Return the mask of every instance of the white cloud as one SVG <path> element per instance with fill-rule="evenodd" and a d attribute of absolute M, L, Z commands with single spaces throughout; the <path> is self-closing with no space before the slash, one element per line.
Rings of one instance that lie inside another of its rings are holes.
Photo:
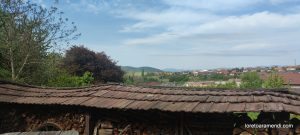
<path fill-rule="evenodd" d="M 297 2 L 297 0 L 268 0 L 268 2 L 274 5 L 287 3 L 292 2 Z"/>
<path fill-rule="evenodd" d="M 275 47 L 269 44 L 255 43 L 250 43 L 248 44 L 243 44 L 234 46 L 229 50 L 236 51 L 246 51 L 244 50 L 248 51 L 255 50 L 259 50 L 266 49 L 270 47 Z"/>
<path fill-rule="evenodd" d="M 202 9 L 210 11 L 217 11 L 228 10 L 232 10 L 239 9 L 244 7 L 249 6 L 263 2 L 263 0 L 210 0 L 209 2 L 206 0 L 184 0 L 186 1 L 178 0 L 164 0 L 165 3 L 172 6 L 176 6 L 190 8 L 198 9 Z"/>
<path fill-rule="evenodd" d="M 149 37 L 134 39 L 130 39 L 125 41 L 124 44 L 127 45 L 148 45 L 159 44 L 164 42 L 169 41 L 177 37 L 179 37 L 179 35 L 175 35 L 171 33 L 161 33 L 163 34 L 154 35 Z"/>
<path fill-rule="evenodd" d="M 182 7 L 187 8 L 200 9 L 208 11 L 214 11 L 212 12 L 219 11 L 231 11 L 240 10 L 244 8 L 251 7 L 258 5 L 264 4 L 267 5 L 276 5 L 294 2 L 297 2 L 297 0 L 209 0 L 211 1 L 203 0 L 183 0 L 185 1 L 179 0 L 164 0 L 165 3 L 171 6 Z"/>
<path fill-rule="evenodd" d="M 133 11 L 129 11 L 123 12 L 120 16 L 132 19 L 139 21 L 138 22 L 132 25 L 127 26 L 123 28 L 122 32 L 128 32 L 143 31 L 143 29 L 146 29 L 156 27 L 163 27 L 167 29 L 174 29 L 174 27 L 172 26 L 181 27 L 198 24 L 205 21 L 216 20 L 214 19 L 219 18 L 216 15 L 200 13 L 194 12 L 190 10 L 174 9 L 170 9 L 165 11 L 157 12 L 151 12 L 147 11 L 145 12 Z"/>
<path fill-rule="evenodd" d="M 193 31 L 197 32 L 206 33 L 214 33 L 218 32 L 223 33 L 255 33 L 272 32 L 280 30 L 285 30 L 283 31 L 290 30 L 295 31 L 295 30 L 300 28 L 299 26 L 300 20 L 300 14 L 293 14 L 283 15 L 274 13 L 264 12 L 260 12 L 262 13 L 257 13 L 250 15 L 236 16 L 232 16 L 224 18 L 214 22 L 208 22 L 202 25 L 200 25 L 196 28 L 193 28 Z"/>
<path fill-rule="evenodd" d="M 95 0 L 97 1 L 93 0 L 82 0 L 75 2 L 69 0 L 65 1 L 65 2 L 70 5 L 71 9 L 79 12 L 86 12 L 96 14 L 98 14 L 107 7 L 107 2 L 102 0 Z"/>
<path fill-rule="evenodd" d="M 79 12 L 88 16 L 93 16 L 93 26 L 87 23 L 82 25 L 89 25 L 89 29 L 83 29 L 86 35 L 85 40 L 94 40 L 97 44 L 95 49 L 104 50 L 110 54 L 115 59 L 120 60 L 121 64 L 143 66 L 148 65 L 160 67 L 182 67 L 187 68 L 216 67 L 249 66 L 275 64 L 289 64 L 289 59 L 299 58 L 300 44 L 299 38 L 300 32 L 300 0 L 183 0 L 140 1 L 124 0 L 83 0 L 75 2 L 67 0 L 66 4 L 71 13 L 76 10 L 75 15 Z M 91 29 L 98 31 L 104 31 L 99 34 L 90 31 Z M 106 38 L 86 38 L 90 36 L 94 37 L 98 36 Z M 112 24 L 104 19 L 113 20 Z M 132 62 L 132 58 L 138 59 Z M 109 46 L 107 49 L 103 44 Z M 80 17 L 78 22 L 82 21 Z M 91 20 L 83 20 L 88 22 Z"/>
<path fill-rule="evenodd" d="M 142 28 L 152 27 L 160 29 L 165 29 L 165 31 L 151 36 L 146 37 L 127 40 L 125 44 L 130 45 L 156 44 L 159 44 L 170 41 L 170 40 L 192 36 L 200 34 L 219 34 L 217 33 L 226 34 L 261 34 L 268 35 L 272 36 L 272 33 L 289 32 L 296 32 L 300 30 L 300 14 L 287 14 L 285 15 L 267 12 L 258 13 L 247 15 L 238 16 L 220 17 L 215 16 L 213 17 L 206 15 L 208 19 L 202 18 L 196 18 L 187 19 L 191 21 L 182 21 L 179 14 L 177 19 L 171 19 L 176 14 L 164 14 L 163 17 L 158 13 L 156 14 L 152 13 L 150 17 L 145 16 L 141 17 L 139 22 L 130 26 L 124 28 L 127 32 L 131 32 L 138 28 L 139 32 Z M 152 22 L 152 25 L 145 25 L 141 25 L 148 22 Z M 139 18 L 138 14 L 134 19 Z M 171 36 L 170 37 L 171 33 L 177 36 Z M 192 15 L 197 16 L 194 12 Z M 167 18 L 167 20 L 160 19 Z"/>
<path fill-rule="evenodd" d="M 101 9 L 96 6 L 92 4 L 87 4 L 86 7 L 87 10 L 92 13 L 97 14 L 99 13 L 100 10 Z"/>

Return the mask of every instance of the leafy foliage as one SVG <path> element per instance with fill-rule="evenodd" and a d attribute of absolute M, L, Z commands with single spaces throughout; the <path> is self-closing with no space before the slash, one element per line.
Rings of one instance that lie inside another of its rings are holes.
<path fill-rule="evenodd" d="M 70 24 L 74 27 L 68 27 L 67 23 L 68 19 L 62 17 L 62 12 L 59 12 L 56 7 L 52 7 L 48 9 L 36 4 L 31 3 L 30 1 L 16 0 L 0 0 L 0 47 L 1 61 L 2 64 L 0 68 L 10 72 L 10 79 L 16 81 L 24 81 L 27 83 L 31 82 L 26 82 L 36 71 L 42 69 L 42 64 L 46 58 L 48 51 L 57 47 L 59 43 L 66 43 L 70 40 L 77 38 L 79 34 L 75 34 L 76 28 L 73 24 L 74 23 Z"/>
<path fill-rule="evenodd" d="M 282 77 L 281 77 L 276 73 L 272 73 L 268 78 L 263 84 L 263 87 L 266 88 L 281 88 L 285 87 L 283 85 L 284 81 Z"/>
<path fill-rule="evenodd" d="M 120 67 L 116 65 L 116 62 L 112 60 L 112 59 L 103 52 L 99 53 L 94 52 L 82 46 L 73 46 L 68 50 L 66 51 L 66 55 L 64 59 L 63 60 L 63 66 L 69 73 L 77 76 L 81 76 L 87 71 L 92 72 L 96 82 L 122 82 L 124 72 L 122 71 Z"/>
<path fill-rule="evenodd" d="M 229 83 L 215 85 L 207 87 L 210 88 L 216 88 L 229 89 L 236 89 L 237 87 L 237 86 L 236 82 L 227 82 Z"/>
<path fill-rule="evenodd" d="M 300 120 L 300 115 L 292 114 L 290 114 L 290 119 L 294 119 L 293 118 Z"/>
<path fill-rule="evenodd" d="M 121 66 L 121 69 L 126 72 L 139 72 L 143 70 L 145 71 L 143 72 L 164 72 L 161 70 L 156 68 L 150 67 L 137 67 L 125 66 Z"/>
<path fill-rule="evenodd" d="M 52 52 L 54 53 L 47 53 L 47 55 L 37 63 L 34 63 L 29 66 L 25 67 L 24 71 L 22 74 L 24 77 L 17 80 L 19 81 L 34 85 L 47 85 L 48 81 L 58 76 L 63 72 L 61 68 L 60 69 L 58 65 L 61 63 L 62 58 L 61 54 Z"/>
<path fill-rule="evenodd" d="M 183 74 L 179 73 L 163 72 L 146 72 L 142 70 L 139 72 L 126 72 L 126 73 L 123 78 L 124 78 L 124 83 L 129 85 L 150 82 L 159 82 L 166 85 L 170 84 L 180 86 L 189 81 L 193 82 L 206 81 L 220 81 L 227 80 L 235 77 L 232 76 L 219 74 L 214 73 L 216 74 L 199 75 L 195 75 L 187 73 Z M 235 82 L 227 82 L 229 83 L 210 86 L 208 87 L 217 88 L 235 88 L 237 87 Z"/>
<path fill-rule="evenodd" d="M 61 74 L 61 75 L 56 77 L 56 78 L 50 80 L 48 84 L 48 86 L 55 87 L 73 87 L 86 86 L 91 84 L 91 83 L 94 79 L 91 72 L 85 72 L 82 77 L 74 76 L 70 76 L 69 74 L 65 73 Z"/>
<path fill-rule="evenodd" d="M 259 76 L 257 72 L 249 72 L 245 73 L 241 76 L 242 82 L 240 87 L 243 88 L 260 88 L 262 87 L 262 83 L 263 83 Z"/>
<path fill-rule="evenodd" d="M 252 121 L 256 120 L 260 114 L 259 112 L 249 112 L 248 111 L 247 116 L 251 118 Z"/>
<path fill-rule="evenodd" d="M 168 78 L 169 80 L 169 82 L 176 82 L 183 83 L 188 81 L 189 79 L 188 75 L 173 75 Z"/>

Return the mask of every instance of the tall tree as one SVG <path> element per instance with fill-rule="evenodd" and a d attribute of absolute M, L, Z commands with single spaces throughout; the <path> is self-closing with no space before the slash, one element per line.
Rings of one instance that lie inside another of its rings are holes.
<path fill-rule="evenodd" d="M 284 84 L 284 81 L 282 77 L 277 74 L 279 73 L 274 73 L 276 72 L 272 73 L 271 73 L 269 77 L 267 79 L 263 84 L 264 87 L 267 88 L 282 88 L 284 87 L 283 82 Z"/>
<path fill-rule="evenodd" d="M 143 68 L 141 74 L 141 75 L 143 78 L 145 74 L 143 73 L 145 72 Z"/>
<path fill-rule="evenodd" d="M 257 72 L 249 72 L 245 73 L 241 76 L 242 82 L 240 87 L 243 88 L 261 88 L 262 86 L 262 79 L 261 81 L 260 77 Z"/>
<path fill-rule="evenodd" d="M 70 73 L 77 76 L 81 76 L 87 71 L 93 73 L 93 76 L 97 82 L 122 82 L 124 73 L 121 69 L 120 66 L 117 66 L 115 61 L 114 61 L 108 56 L 103 52 L 99 53 L 94 52 L 82 46 L 74 46 L 67 50 L 65 55 L 66 55 L 63 61 L 63 67 Z"/>
<path fill-rule="evenodd" d="M 17 0 L 1 0 L 0 7 L 0 49 L 1 47 L 0 53 L 2 56 L 5 64 L 3 67 L 10 70 L 11 78 L 13 80 L 18 80 L 21 78 L 26 78 L 30 71 L 35 71 L 31 68 L 35 68 L 42 63 L 43 58 L 45 58 L 49 50 L 59 46 L 60 43 L 67 43 L 69 40 L 77 38 L 80 35 L 75 33 L 76 29 L 73 22 L 69 28 L 67 24 L 68 19 L 62 17 L 63 13 L 58 11 L 57 7 L 52 7 L 48 9 L 42 7 L 42 6 L 29 2 L 31 1 Z"/>

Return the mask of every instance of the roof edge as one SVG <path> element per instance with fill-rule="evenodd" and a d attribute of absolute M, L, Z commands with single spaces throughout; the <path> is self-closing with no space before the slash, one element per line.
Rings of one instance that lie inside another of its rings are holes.
<path fill-rule="evenodd" d="M 33 88 L 49 89 L 67 90 L 70 89 L 79 89 L 90 88 L 100 86 L 116 85 L 120 85 L 122 86 L 121 84 L 113 83 L 100 84 L 87 86 L 73 87 L 55 87 L 43 86 L 39 86 L 27 84 L 19 82 L 14 82 L 16 81 L 1 79 L 0 77 L 0 84 L 10 84 L 18 86 Z"/>

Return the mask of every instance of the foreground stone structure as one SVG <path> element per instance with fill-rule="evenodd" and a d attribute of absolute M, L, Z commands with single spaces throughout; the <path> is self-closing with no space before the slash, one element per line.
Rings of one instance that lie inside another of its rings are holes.
<path fill-rule="evenodd" d="M 5 81 L 0 81 L 0 133 L 15 132 L 46 131 L 58 131 L 77 130 L 79 134 L 92 135 L 228 135 L 232 134 L 237 135 L 243 134 L 284 135 L 300 134 L 300 124 L 299 120 L 295 119 L 290 120 L 289 113 L 300 114 L 300 94 L 296 92 L 284 90 L 216 90 L 208 89 L 197 90 L 178 88 L 179 89 L 159 88 L 151 88 L 129 87 L 118 85 L 105 85 L 82 88 L 68 88 L 64 89 L 44 88 L 17 84 Z M 245 128 L 245 124 L 253 124 L 291 124 L 294 126 L 287 128 L 271 128 L 257 129 Z M 261 112 L 257 119 L 253 121 L 245 114 L 248 112 Z"/>

